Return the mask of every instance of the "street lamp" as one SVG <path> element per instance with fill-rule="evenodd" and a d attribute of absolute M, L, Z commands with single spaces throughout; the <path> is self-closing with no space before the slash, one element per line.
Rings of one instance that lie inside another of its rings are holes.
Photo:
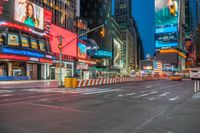
<path fill-rule="evenodd" d="M 78 38 L 79 38 L 89 33 L 99 29 L 100 28 L 104 29 L 103 30 L 103 32 L 101 30 L 100 35 L 103 34 L 105 35 L 105 33 L 102 33 L 105 32 L 104 25 L 105 24 L 103 24 L 99 26 L 90 30 L 89 30 L 82 34 L 74 38 L 69 42 L 63 46 L 62 45 L 62 41 L 63 37 L 61 36 L 59 36 L 59 40 L 60 40 L 58 47 L 60 50 L 60 59 L 59 57 L 60 61 L 59 70 L 60 70 L 59 79 L 59 86 L 62 87 L 63 86 L 62 79 L 62 49 L 66 47 L 67 45 L 71 43 Z"/>

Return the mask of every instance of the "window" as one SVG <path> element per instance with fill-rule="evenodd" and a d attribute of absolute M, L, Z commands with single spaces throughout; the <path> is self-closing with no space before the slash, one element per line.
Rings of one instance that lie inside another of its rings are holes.
<path fill-rule="evenodd" d="M 39 46 L 41 51 L 46 51 L 45 42 L 43 41 L 39 41 Z"/>
<path fill-rule="evenodd" d="M 11 46 L 19 46 L 19 39 L 17 34 L 9 33 L 8 36 L 8 45 Z"/>
<path fill-rule="evenodd" d="M 21 39 L 22 47 L 24 47 L 28 48 L 29 46 L 28 36 L 24 35 L 20 37 L 22 38 Z"/>
<path fill-rule="evenodd" d="M 31 42 L 31 48 L 36 49 L 38 49 L 38 45 L 36 39 L 33 39 L 32 37 Z"/>

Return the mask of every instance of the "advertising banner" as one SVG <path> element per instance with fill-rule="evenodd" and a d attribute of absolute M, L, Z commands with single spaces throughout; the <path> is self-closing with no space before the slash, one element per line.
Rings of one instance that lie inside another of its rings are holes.
<path fill-rule="evenodd" d="M 170 47 L 174 47 L 177 46 L 178 38 L 177 40 L 178 32 L 178 16 L 179 18 L 178 9 L 178 0 L 155 0 L 155 22 L 156 32 L 155 34 L 156 48 Z"/>
<path fill-rule="evenodd" d="M 14 20 L 25 24 L 26 25 L 31 26 L 29 27 L 33 27 L 43 30 L 44 28 L 44 12 L 43 8 L 42 8 L 31 2 L 27 0 L 15 0 L 15 4 L 13 5 L 15 5 Z"/>
<path fill-rule="evenodd" d="M 86 45 L 81 43 L 82 42 L 78 42 L 78 57 L 81 58 L 86 59 Z"/>
<path fill-rule="evenodd" d="M 122 66 L 121 55 L 121 45 L 115 38 L 114 41 L 114 62 L 113 60 L 114 66 L 120 67 L 124 67 Z"/>

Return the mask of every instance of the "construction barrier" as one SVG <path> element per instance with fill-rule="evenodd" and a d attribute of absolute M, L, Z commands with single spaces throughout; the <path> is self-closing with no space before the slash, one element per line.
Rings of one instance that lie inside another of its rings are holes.
<path fill-rule="evenodd" d="M 65 88 L 72 88 L 72 78 L 65 78 L 64 84 Z"/>
<path fill-rule="evenodd" d="M 103 79 L 105 78 L 94 79 L 82 80 L 78 80 L 75 78 L 65 78 L 65 87 L 68 88 L 79 88 L 93 86 L 103 85 L 107 84 L 122 83 L 127 82 L 142 81 L 146 81 L 157 80 L 164 79 L 160 77 L 144 76 L 143 77 L 137 76 L 139 77 L 131 78 L 107 78 Z"/>

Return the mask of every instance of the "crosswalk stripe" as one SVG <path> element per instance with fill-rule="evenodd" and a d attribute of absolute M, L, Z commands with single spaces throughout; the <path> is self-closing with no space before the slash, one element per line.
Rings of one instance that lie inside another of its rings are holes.
<path fill-rule="evenodd" d="M 133 98 L 138 98 L 143 97 L 154 94 L 159 93 L 157 91 L 153 91 L 153 92 L 142 94 L 135 97 Z"/>

